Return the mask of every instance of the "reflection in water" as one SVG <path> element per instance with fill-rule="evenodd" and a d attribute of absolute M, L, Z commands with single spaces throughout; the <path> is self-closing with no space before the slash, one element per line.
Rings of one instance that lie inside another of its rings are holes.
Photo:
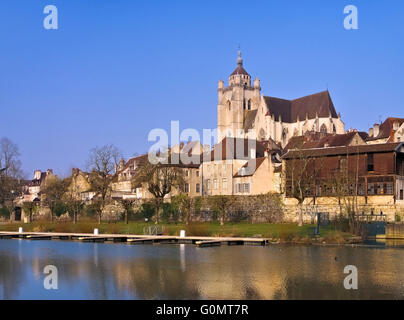
<path fill-rule="evenodd" d="M 40 241 L 0 240 L 0 298 L 5 299 L 389 299 L 404 299 L 404 267 L 402 263 L 404 252 L 403 248 L 331 247 L 302 246 L 230 247 L 199 248 L 189 245 L 135 245 L 66 242 L 60 241 Z M 55 265 L 58 269 L 59 279 L 59 290 L 53 291 L 43 289 L 43 268 L 49 264 Z M 343 281 L 346 276 L 342 271 L 347 264 L 355 265 L 359 272 L 359 290 L 344 290 Z"/>

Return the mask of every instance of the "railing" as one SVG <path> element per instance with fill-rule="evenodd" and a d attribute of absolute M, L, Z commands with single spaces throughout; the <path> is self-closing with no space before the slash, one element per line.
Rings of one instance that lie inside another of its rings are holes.
<path fill-rule="evenodd" d="M 143 234 L 146 235 L 162 235 L 164 232 L 164 226 L 147 226 L 143 228 Z"/>
<path fill-rule="evenodd" d="M 368 214 L 361 214 L 359 215 L 355 215 L 353 216 L 355 221 L 366 222 L 375 222 L 377 221 L 386 222 L 387 218 L 387 216 L 383 214 L 376 215 Z"/>

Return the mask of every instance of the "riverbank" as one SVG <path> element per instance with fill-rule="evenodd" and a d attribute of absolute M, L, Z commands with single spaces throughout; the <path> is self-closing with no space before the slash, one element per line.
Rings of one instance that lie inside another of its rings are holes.
<path fill-rule="evenodd" d="M 274 243 L 300 243 L 304 244 L 317 243 L 339 244 L 354 243 L 362 242 L 360 238 L 354 237 L 352 234 L 336 230 L 331 226 L 321 227 L 319 236 L 314 236 L 315 225 L 304 225 L 300 227 L 296 224 L 268 224 L 230 223 L 222 226 L 218 223 L 193 223 L 188 226 L 184 224 L 163 224 L 164 228 L 162 234 L 166 236 L 179 236 L 181 230 L 185 230 L 187 236 L 206 237 L 253 237 L 265 238 Z M 101 234 L 125 234 L 140 235 L 144 234 L 144 228 L 155 225 L 151 223 L 130 222 L 128 225 L 122 222 L 112 223 L 100 223 L 92 222 L 79 222 L 75 224 L 68 222 L 36 222 L 23 224 L 19 223 L 8 223 L 0 224 L 0 231 L 18 231 L 19 227 L 23 227 L 25 232 L 47 232 L 70 233 L 92 233 L 96 227 Z"/>

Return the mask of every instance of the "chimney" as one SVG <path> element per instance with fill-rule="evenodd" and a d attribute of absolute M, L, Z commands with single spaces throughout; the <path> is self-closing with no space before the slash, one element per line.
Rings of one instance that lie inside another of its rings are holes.
<path fill-rule="evenodd" d="M 36 170 L 34 171 L 34 175 L 33 179 L 35 180 L 39 180 L 41 177 L 41 170 Z"/>
<path fill-rule="evenodd" d="M 373 132 L 374 134 L 373 129 L 374 128 L 369 128 L 369 133 L 368 131 L 369 137 L 373 137 Z"/>
<path fill-rule="evenodd" d="M 49 169 L 46 171 L 47 175 L 52 175 L 53 174 L 53 170 L 51 169 Z"/>
<path fill-rule="evenodd" d="M 379 131 L 380 125 L 376 123 L 375 125 L 374 123 L 373 130 L 373 136 L 376 137 L 379 135 Z"/>
<path fill-rule="evenodd" d="M 121 158 L 119 164 L 119 169 L 120 171 L 124 169 L 124 167 L 125 163 L 123 158 Z"/>
<path fill-rule="evenodd" d="M 250 159 L 255 159 L 256 157 L 256 149 L 255 148 L 251 148 L 250 151 Z"/>

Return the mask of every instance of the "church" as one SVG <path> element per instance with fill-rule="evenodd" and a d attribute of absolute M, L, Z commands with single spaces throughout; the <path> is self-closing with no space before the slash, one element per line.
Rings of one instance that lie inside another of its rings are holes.
<path fill-rule="evenodd" d="M 318 132 L 336 134 L 341 134 L 345 133 L 344 125 L 339 114 L 337 114 L 328 90 L 296 99 L 289 100 L 268 96 L 264 96 L 261 92 L 260 80 L 256 78 L 251 84 L 251 75 L 243 68 L 243 60 L 239 50 L 236 69 L 230 74 L 228 86 L 225 86 L 224 81 L 220 80 L 218 84 L 218 142 L 227 137 L 246 138 L 250 132 L 249 137 L 262 141 L 271 140 L 284 147 L 293 136 L 301 136 L 308 132 Z"/>

